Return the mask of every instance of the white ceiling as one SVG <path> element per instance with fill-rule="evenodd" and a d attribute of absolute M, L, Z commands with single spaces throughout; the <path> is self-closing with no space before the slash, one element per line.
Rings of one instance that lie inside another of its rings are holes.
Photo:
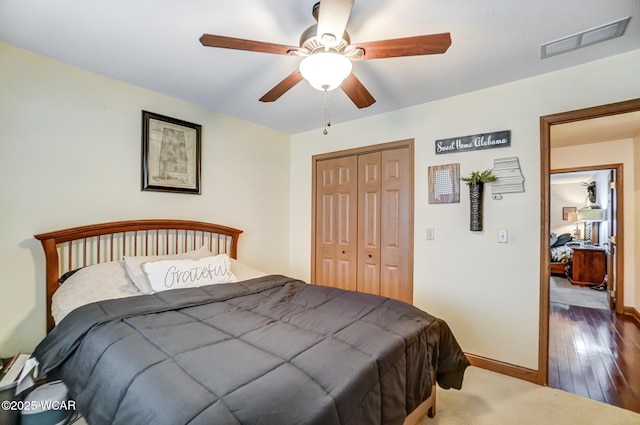
<path fill-rule="evenodd" d="M 297 46 L 300 34 L 314 22 L 311 12 L 315 0 L 112 0 L 108 1 L 82 0 L 0 0 L 0 40 L 72 65 L 291 134 L 323 127 L 323 95 L 303 81 L 273 103 L 260 103 L 258 99 L 297 67 L 300 58 L 278 55 L 203 47 L 197 39 L 205 33 Z M 640 1 L 633 0 L 356 0 L 347 29 L 354 43 L 445 32 L 451 32 L 452 45 L 444 55 L 398 58 L 355 62 L 352 70 L 378 101 L 372 106 L 359 111 L 339 89 L 333 92 L 330 106 L 332 123 L 348 121 L 565 68 L 640 48 Z M 625 36 L 543 60 L 539 59 L 541 44 L 621 19 L 632 15 Z"/>
<path fill-rule="evenodd" d="M 550 177 L 551 190 L 554 191 L 553 185 L 557 185 L 574 184 L 588 182 L 596 180 L 600 176 L 604 176 L 605 179 L 608 175 L 608 170 L 605 171 L 601 170 L 594 170 L 590 171 L 572 172 L 551 174 Z"/>

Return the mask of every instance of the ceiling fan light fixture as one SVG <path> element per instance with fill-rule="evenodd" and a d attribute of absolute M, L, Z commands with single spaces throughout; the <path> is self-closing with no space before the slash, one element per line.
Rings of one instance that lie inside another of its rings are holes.
<path fill-rule="evenodd" d="M 308 81 L 313 88 L 322 91 L 329 91 L 339 87 L 344 80 L 351 72 L 352 68 L 352 64 L 350 60 L 344 56 L 336 52 L 330 51 L 320 51 L 310 55 L 302 60 L 299 66 L 299 70 L 304 79 Z"/>

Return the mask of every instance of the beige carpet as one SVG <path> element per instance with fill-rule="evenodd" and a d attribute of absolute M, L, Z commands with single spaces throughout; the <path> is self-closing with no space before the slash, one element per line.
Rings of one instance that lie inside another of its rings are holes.
<path fill-rule="evenodd" d="M 466 372 L 462 390 L 443 390 L 438 387 L 436 418 L 425 418 L 419 425 L 636 425 L 640 424 L 640 415 L 629 411 L 547 387 L 543 387 L 521 380 L 498 374 L 474 367 L 469 367 Z M 86 425 L 85 421 L 81 419 L 76 425 Z"/>
<path fill-rule="evenodd" d="M 419 425 L 636 425 L 640 424 L 640 414 L 578 396 L 559 390 L 541 386 L 474 367 L 469 367 L 466 372 L 462 390 L 443 390 L 438 387 L 436 413 L 435 419 L 425 418 Z"/>
<path fill-rule="evenodd" d="M 606 291 L 598 291 L 585 287 L 570 284 L 568 279 L 562 278 L 555 276 L 551 276 L 550 281 L 550 302 L 583 307 L 609 310 L 609 306 Z"/>

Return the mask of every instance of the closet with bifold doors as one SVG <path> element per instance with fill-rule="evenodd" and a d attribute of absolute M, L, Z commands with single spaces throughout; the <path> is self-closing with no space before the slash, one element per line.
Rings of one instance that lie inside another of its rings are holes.
<path fill-rule="evenodd" d="M 312 258 L 311 283 L 386 296 L 411 303 L 413 298 L 413 216 L 414 146 L 413 139 L 313 156 L 312 243 Z"/>

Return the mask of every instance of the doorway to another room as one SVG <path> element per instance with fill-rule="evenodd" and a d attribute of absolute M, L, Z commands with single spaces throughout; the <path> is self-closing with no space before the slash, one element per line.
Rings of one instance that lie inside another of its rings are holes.
<path fill-rule="evenodd" d="M 550 171 L 550 225 L 549 330 L 549 357 L 548 386 L 603 402 L 629 408 L 640 405 L 632 399 L 624 400 L 626 389 L 616 388 L 617 383 L 629 378 L 630 370 L 626 364 L 627 359 L 619 354 L 615 347 L 624 342 L 616 326 L 622 325 L 613 310 L 616 304 L 615 237 L 617 233 L 615 218 L 619 199 L 616 193 L 616 176 L 622 172 L 622 164 L 610 166 L 595 166 Z"/>
<path fill-rule="evenodd" d="M 609 239 L 617 233 L 614 219 L 617 210 L 616 177 L 622 167 L 620 163 L 613 166 L 593 166 L 551 171 L 550 182 L 550 292 L 550 303 L 555 304 L 612 310 L 615 305 L 615 245 Z"/>
<path fill-rule="evenodd" d="M 624 165 L 630 172 L 628 181 L 633 185 L 633 148 L 640 139 L 640 98 L 635 100 L 541 117 L 541 185 L 542 193 L 541 230 L 540 330 L 539 381 L 552 387 L 634 411 L 640 412 L 640 384 L 634 377 L 640 355 L 640 316 L 636 307 L 624 307 L 624 283 L 636 286 L 633 270 L 625 276 L 624 259 Z M 558 141 L 562 129 L 581 126 L 582 135 L 569 142 Z M 571 177 L 579 186 L 578 198 L 572 199 L 567 195 L 568 187 L 555 186 L 564 179 L 566 183 Z M 558 290 L 581 291 L 589 300 L 579 300 L 570 293 L 563 299 Z M 610 153 L 626 149 L 623 158 L 600 165 L 593 165 L 616 156 Z M 608 198 L 589 199 L 590 185 L 603 194 L 609 194 Z M 628 236 L 627 247 L 634 247 L 632 231 Z M 554 251 L 553 245 L 564 248 Z M 613 176 L 615 184 L 607 182 Z M 622 139 L 626 141 L 617 143 L 610 143 Z"/>

